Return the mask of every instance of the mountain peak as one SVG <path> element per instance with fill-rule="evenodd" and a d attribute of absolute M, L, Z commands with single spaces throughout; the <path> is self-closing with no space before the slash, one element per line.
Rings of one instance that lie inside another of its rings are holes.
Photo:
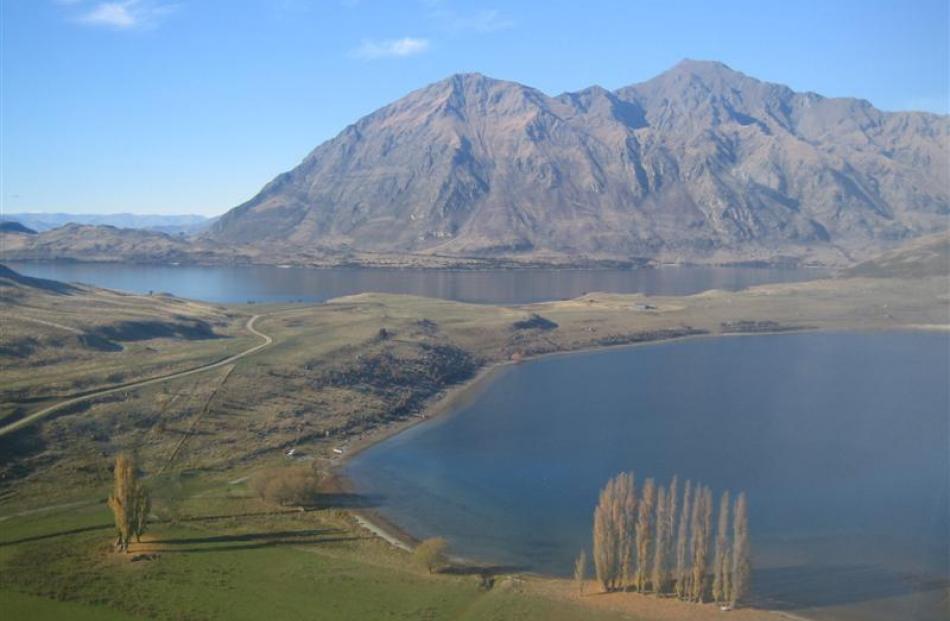
<path fill-rule="evenodd" d="M 552 97 L 532 87 L 475 73 L 459 73 L 419 89 L 364 118 L 312 152 L 300 166 L 274 180 L 259 195 L 220 218 L 209 235 L 213 240 L 400 253 L 433 253 L 466 256 L 551 255 L 688 260 L 766 260 L 773 257 L 836 260 L 843 251 L 857 258 L 863 250 L 944 227 L 950 196 L 946 188 L 947 147 L 943 137 L 950 133 L 950 119 L 931 120 L 908 114 L 894 116 L 853 105 L 853 100 L 827 101 L 742 74 L 719 62 L 686 59 L 652 80 L 610 93 L 598 87 Z"/>
<path fill-rule="evenodd" d="M 719 61 L 684 58 L 665 73 L 673 72 L 697 74 L 723 74 L 744 75 L 725 64 Z"/>

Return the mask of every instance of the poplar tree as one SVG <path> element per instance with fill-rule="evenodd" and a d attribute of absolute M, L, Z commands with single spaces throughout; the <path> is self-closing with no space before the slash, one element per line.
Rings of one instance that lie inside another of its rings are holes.
<path fill-rule="evenodd" d="M 691 554 L 692 558 L 692 572 L 690 584 L 690 594 L 689 599 L 702 603 L 704 595 L 708 562 L 709 533 L 711 525 L 711 491 L 708 487 L 697 488 L 693 505 Z"/>
<path fill-rule="evenodd" d="M 636 504 L 634 477 L 632 473 L 621 473 L 609 481 L 600 494 L 598 503 L 594 513 L 593 544 L 593 557 L 596 575 L 606 591 L 614 590 L 622 586 L 629 572 L 629 563 L 632 544 L 632 530 Z"/>
<path fill-rule="evenodd" d="M 682 507 L 678 526 L 676 548 L 675 585 L 675 592 L 678 597 L 684 598 L 688 592 L 687 585 L 688 581 L 689 525 L 691 510 L 691 482 L 687 480 L 684 487 Z"/>
<path fill-rule="evenodd" d="M 675 549 L 676 523 L 678 504 L 678 478 L 675 474 L 671 481 L 667 496 L 668 507 L 667 514 L 667 531 L 664 572 L 663 580 L 662 581 L 664 585 L 671 586 Z"/>
<path fill-rule="evenodd" d="M 655 532 L 653 561 L 651 575 L 651 584 L 654 594 L 660 594 L 665 586 L 665 575 L 667 560 L 669 529 L 668 512 L 670 508 L 666 487 L 660 486 L 657 493 L 655 521 Z"/>
<path fill-rule="evenodd" d="M 634 473 L 626 473 L 617 478 L 617 528 L 620 535 L 619 540 L 620 577 L 621 583 L 619 588 L 626 588 L 629 583 L 634 549 L 634 526 L 636 515 L 637 503 Z"/>
<path fill-rule="evenodd" d="M 117 455 L 114 471 L 114 489 L 107 502 L 113 513 L 117 536 L 115 543 L 115 549 L 127 552 L 129 543 L 133 535 L 138 541 L 145 530 L 149 511 L 151 507 L 149 495 L 137 478 L 134 460 L 126 454 Z"/>
<path fill-rule="evenodd" d="M 650 568 L 650 549 L 653 532 L 651 524 L 655 505 L 656 488 L 652 478 L 648 478 L 644 482 L 641 498 L 638 509 L 636 528 L 637 569 L 635 583 L 635 589 L 639 592 L 645 592 Z"/>
<path fill-rule="evenodd" d="M 751 571 L 749 555 L 747 500 L 744 492 L 738 495 L 735 502 L 733 514 L 733 544 L 731 564 L 731 578 L 729 588 L 729 602 L 734 607 L 747 593 L 749 588 Z"/>
<path fill-rule="evenodd" d="M 719 507 L 717 535 L 715 544 L 714 573 L 712 592 L 713 600 L 717 603 L 722 603 L 727 600 L 730 590 L 729 586 L 730 582 L 731 570 L 729 559 L 729 518 L 730 504 L 729 491 L 724 491 L 721 496 Z"/>
<path fill-rule="evenodd" d="M 583 596 L 584 584 L 586 577 L 587 558 L 586 554 L 586 550 L 582 549 L 576 559 L 574 566 L 574 578 L 578 591 L 578 596 Z"/>

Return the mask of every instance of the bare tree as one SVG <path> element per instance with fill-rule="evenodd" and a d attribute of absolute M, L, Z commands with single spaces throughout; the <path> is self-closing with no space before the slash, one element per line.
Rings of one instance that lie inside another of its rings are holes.
<path fill-rule="evenodd" d="M 635 579 L 635 589 L 639 592 L 645 592 L 650 568 L 650 552 L 653 535 L 652 523 L 654 508 L 656 500 L 656 488 L 652 478 L 648 478 L 644 482 L 641 499 L 639 503 L 636 528 L 637 569 Z"/>
<path fill-rule="evenodd" d="M 615 590 L 623 585 L 628 575 L 631 549 L 633 519 L 636 503 L 634 477 L 633 473 L 621 473 L 609 481 L 600 493 L 598 504 L 594 513 L 593 540 L 593 556 L 596 576 L 606 591 Z"/>
<path fill-rule="evenodd" d="M 667 521 L 667 535 L 665 556 L 666 560 L 662 582 L 667 587 L 671 587 L 674 567 L 675 549 L 676 523 L 678 504 L 679 500 L 678 495 L 678 477 L 674 475 L 670 484 L 667 495 L 668 508 L 666 513 Z"/>
<path fill-rule="evenodd" d="M 584 585 L 586 577 L 587 560 L 586 551 L 582 549 L 575 560 L 574 569 L 574 579 L 578 592 L 578 596 L 583 596 Z"/>
<path fill-rule="evenodd" d="M 751 571 L 749 556 L 747 501 L 745 493 L 740 493 L 736 499 L 733 514 L 733 544 L 731 564 L 731 576 L 729 592 L 730 605 L 735 606 L 747 593 L 749 588 Z"/>
<path fill-rule="evenodd" d="M 629 584 L 634 546 L 634 528 L 637 504 L 635 478 L 633 472 L 619 475 L 617 482 L 617 527 L 619 534 L 619 551 L 621 588 L 625 588 Z"/>
<path fill-rule="evenodd" d="M 665 577 L 667 562 L 669 527 L 668 512 L 670 508 L 666 487 L 660 486 L 657 492 L 655 519 L 655 532 L 653 561 L 651 575 L 651 586 L 654 594 L 660 594 L 665 586 Z"/>
<path fill-rule="evenodd" d="M 690 594 L 689 599 L 701 603 L 704 598 L 708 565 L 709 534 L 711 526 L 711 490 L 707 487 L 699 487 L 696 493 L 693 505 L 691 550 L 692 564 L 692 572 L 690 584 Z"/>
<path fill-rule="evenodd" d="M 682 507 L 678 526 L 676 548 L 675 587 L 675 592 L 678 597 L 685 598 L 688 592 L 689 540 L 689 525 L 691 518 L 691 482 L 687 480 L 684 487 Z"/>
<path fill-rule="evenodd" d="M 729 523 L 730 502 L 729 491 L 724 491 L 721 496 L 719 507 L 717 535 L 715 544 L 714 573 L 712 592 L 713 600 L 718 603 L 722 603 L 727 600 L 730 590 L 729 586 L 731 571 L 729 564 L 729 535 L 728 531 Z"/>

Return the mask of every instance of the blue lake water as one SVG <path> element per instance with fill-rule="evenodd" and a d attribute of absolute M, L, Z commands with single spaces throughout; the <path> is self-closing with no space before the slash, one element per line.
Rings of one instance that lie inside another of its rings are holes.
<path fill-rule="evenodd" d="M 557 270 L 553 269 L 464 271 L 344 268 L 338 269 L 283 268 L 273 266 L 180 266 L 80 263 L 36 263 L 10 262 L 10 267 L 26 275 L 68 282 L 78 282 L 135 293 L 166 292 L 182 297 L 224 303 L 305 301 L 321 302 L 334 297 L 364 292 L 402 293 L 477 303 L 515 304 L 577 297 L 587 292 L 640 293 L 663 295 L 684 295 L 711 289 L 735 290 L 763 283 L 800 281 L 821 277 L 825 272 L 811 269 L 696 267 L 666 267 L 654 269 L 612 270 Z"/>
<path fill-rule="evenodd" d="M 881 597 L 910 602 L 897 618 L 945 619 L 936 602 L 948 576 L 950 453 L 948 378 L 950 374 L 950 336 L 944 333 L 845 332 L 710 338 L 541 359 L 506 368 L 454 413 L 412 428 L 357 455 L 345 470 L 357 489 L 381 500 L 379 511 L 416 536 L 445 535 L 454 553 L 492 563 L 566 575 L 580 548 L 590 549 L 591 517 L 599 488 L 614 474 L 628 469 L 667 482 L 674 474 L 710 485 L 716 494 L 725 489 L 748 492 L 754 563 L 754 598 L 764 605 L 796 611 L 858 605 Z M 851 618 L 882 618 L 870 613 Z"/>

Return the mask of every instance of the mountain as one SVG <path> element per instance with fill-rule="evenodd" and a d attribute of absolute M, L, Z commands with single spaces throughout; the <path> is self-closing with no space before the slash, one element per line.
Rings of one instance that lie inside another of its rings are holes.
<path fill-rule="evenodd" d="M 171 234 L 192 234 L 201 232 L 208 228 L 218 217 L 209 218 L 199 215 L 154 215 L 123 213 L 109 214 L 33 213 L 4 214 L 3 220 L 17 222 L 38 232 L 42 232 L 63 226 L 67 224 L 102 225 L 128 229 L 142 229 Z"/>
<path fill-rule="evenodd" d="M 363 118 L 311 152 L 296 168 L 273 179 L 254 198 L 224 214 L 204 235 L 212 241 L 268 248 L 469 257 L 519 257 L 535 260 L 574 258 L 717 262 L 748 261 L 802 261 L 847 264 L 917 236 L 946 229 L 950 210 L 948 179 L 949 117 L 919 112 L 882 112 L 863 100 L 824 97 L 753 79 L 718 62 L 685 61 L 649 81 L 612 91 L 597 87 L 551 97 L 531 87 L 474 74 L 457 75 L 419 90 Z"/>

